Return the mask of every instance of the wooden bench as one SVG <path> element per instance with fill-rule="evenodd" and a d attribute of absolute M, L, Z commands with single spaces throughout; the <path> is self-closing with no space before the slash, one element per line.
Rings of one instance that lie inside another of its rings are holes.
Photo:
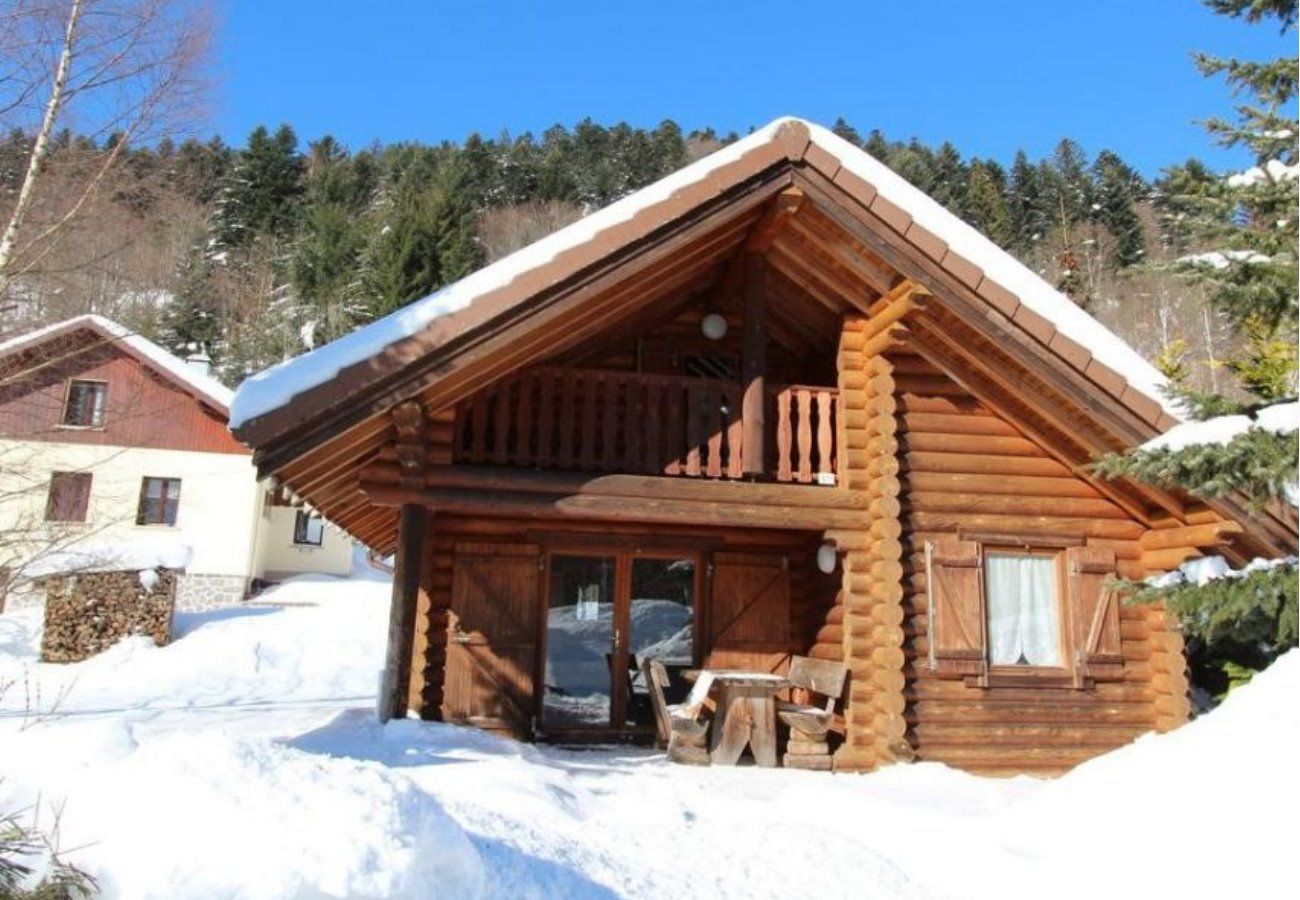
<path fill-rule="evenodd" d="M 665 692 L 669 685 L 668 673 L 662 662 L 654 658 L 646 658 L 642 668 L 654 711 L 659 745 L 666 746 L 669 759 L 679 763 L 709 765 L 710 757 L 706 746 L 709 722 L 699 716 L 709 689 L 707 679 L 699 680 L 683 704 L 668 705 Z"/>
<path fill-rule="evenodd" d="M 843 694 L 848 671 L 844 665 L 830 661 L 794 656 L 787 677 L 797 693 L 801 691 L 826 698 L 821 706 L 777 701 L 777 717 L 790 728 L 790 736 L 782 763 L 787 767 L 821 770 L 830 770 L 831 761 L 827 736 L 835 715 L 835 706 Z"/>

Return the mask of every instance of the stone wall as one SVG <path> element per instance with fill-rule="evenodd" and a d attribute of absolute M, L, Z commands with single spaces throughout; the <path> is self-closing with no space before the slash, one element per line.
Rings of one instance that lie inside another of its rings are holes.
<path fill-rule="evenodd" d="M 240 575 L 182 574 L 179 579 L 176 594 L 176 609 L 187 612 L 204 611 L 229 606 L 240 602 L 245 599 L 248 589 L 248 580 Z"/>
<path fill-rule="evenodd" d="M 129 635 L 146 635 L 162 646 L 169 642 L 178 574 L 172 570 L 158 570 L 84 573 L 50 577 L 42 581 L 46 590 L 45 624 L 41 648 L 41 660 L 45 662 L 75 662 L 101 652 Z"/>

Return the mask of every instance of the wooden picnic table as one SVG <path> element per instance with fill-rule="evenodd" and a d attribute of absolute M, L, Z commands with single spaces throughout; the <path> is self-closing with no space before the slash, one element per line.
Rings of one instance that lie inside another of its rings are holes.
<path fill-rule="evenodd" d="M 775 695 L 791 685 L 785 677 L 769 673 L 735 670 L 708 670 L 716 696 L 716 710 L 710 738 L 710 759 L 714 765 L 735 765 L 746 747 L 750 747 L 756 766 L 771 767 L 777 766 L 777 749 L 775 719 Z M 704 670 L 688 670 L 683 676 L 692 681 L 697 680 Z"/>

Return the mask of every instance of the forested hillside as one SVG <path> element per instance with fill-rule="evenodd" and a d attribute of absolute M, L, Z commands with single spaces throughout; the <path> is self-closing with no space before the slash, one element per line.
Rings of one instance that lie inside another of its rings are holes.
<path fill-rule="evenodd" d="M 535 135 L 469 136 L 462 144 L 395 144 L 350 150 L 327 136 L 304 146 L 289 125 L 253 130 L 242 147 L 193 140 L 133 150 L 43 258 L 17 281 L 0 327 L 4 332 L 90 310 L 113 316 L 183 355 L 206 352 L 228 383 L 383 315 L 737 138 L 708 131 L 685 133 L 671 121 L 650 130 L 585 122 Z M 1200 381 L 1210 387 L 1230 336 L 1198 286 L 1170 263 L 1208 247 L 1191 245 L 1179 235 L 1176 194 L 1165 181 L 1148 182 L 1110 150 L 1091 156 L 1075 141 L 1063 140 L 1050 157 L 1033 161 L 1021 152 L 1011 161 L 969 158 L 948 142 L 937 148 L 858 131 L 842 119 L 834 130 L 866 149 L 1015 254 L 1152 357 L 1173 341 L 1186 341 Z M 75 185 L 111 147 L 65 133 L 57 138 L 46 172 L 51 185 Z M 12 200 L 23 171 L 29 140 L 17 132 L 0 144 L 1 205 Z M 1208 180 L 1215 176 L 1194 165 L 1183 171 Z"/>

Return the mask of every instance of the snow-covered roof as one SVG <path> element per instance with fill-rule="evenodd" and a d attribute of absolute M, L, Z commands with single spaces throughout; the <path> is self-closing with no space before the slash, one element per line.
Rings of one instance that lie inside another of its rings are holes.
<path fill-rule="evenodd" d="M 866 152 L 820 126 L 792 118 L 783 118 L 724 148 L 436 292 L 322 347 L 251 376 L 239 386 L 230 414 L 233 429 L 289 404 L 294 398 L 335 378 L 343 371 L 372 358 L 391 345 L 418 334 L 440 318 L 466 309 L 479 297 L 503 287 L 663 201 L 762 146 L 776 142 L 792 128 L 802 131 L 821 152 L 834 158 L 839 167 L 867 182 L 881 197 L 946 245 L 950 253 L 981 270 L 984 282 L 992 282 L 1042 318 L 1170 415 L 1178 416 L 1161 391 L 1165 379 L 1147 360 L 1022 263 Z M 664 221 L 681 210 L 666 209 Z"/>
<path fill-rule="evenodd" d="M 83 327 L 88 327 L 131 350 L 163 374 L 203 396 L 224 414 L 228 414 L 233 400 L 233 392 L 211 376 L 205 374 L 151 341 L 112 320 L 96 314 L 86 314 L 55 323 L 23 334 L 0 343 L 0 356 L 32 347 L 56 335 L 69 333 Z"/>

